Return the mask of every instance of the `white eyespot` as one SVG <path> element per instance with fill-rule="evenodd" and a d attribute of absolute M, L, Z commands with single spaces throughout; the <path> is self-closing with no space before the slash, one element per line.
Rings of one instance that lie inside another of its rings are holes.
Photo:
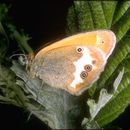
<path fill-rule="evenodd" d="M 86 71 L 82 71 L 80 75 L 81 78 L 84 79 L 88 76 L 88 73 Z"/>
<path fill-rule="evenodd" d="M 82 53 L 83 52 L 83 48 L 81 47 L 77 47 L 76 49 L 77 53 Z"/>
<path fill-rule="evenodd" d="M 92 69 L 92 65 L 88 64 L 84 66 L 84 68 L 86 72 L 90 72 Z"/>

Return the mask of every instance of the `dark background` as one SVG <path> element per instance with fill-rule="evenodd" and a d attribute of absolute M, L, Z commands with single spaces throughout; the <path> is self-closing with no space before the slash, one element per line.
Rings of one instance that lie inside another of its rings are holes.
<path fill-rule="evenodd" d="M 66 15 L 68 7 L 72 4 L 72 0 L 60 0 L 58 1 L 48 0 L 2 0 L 0 2 L 5 2 L 3 3 L 11 4 L 12 6 L 9 12 L 9 14 L 13 19 L 15 23 L 15 25 L 19 28 L 23 28 L 26 33 L 32 38 L 29 42 L 30 45 L 34 50 L 38 48 L 45 43 L 58 39 L 65 37 L 66 19 Z M 0 104 L 0 128 L 6 129 L 11 128 L 9 129 L 14 129 L 33 130 L 31 129 L 37 130 L 50 129 L 45 125 L 43 125 L 43 123 L 33 116 L 28 120 L 27 118 L 29 117 L 29 113 L 20 108 L 15 107 L 11 105 L 4 105 Z M 130 107 L 128 107 L 123 114 L 120 115 L 119 118 L 112 122 L 112 125 L 118 126 L 124 129 L 125 130 L 129 128 L 130 112 Z"/>

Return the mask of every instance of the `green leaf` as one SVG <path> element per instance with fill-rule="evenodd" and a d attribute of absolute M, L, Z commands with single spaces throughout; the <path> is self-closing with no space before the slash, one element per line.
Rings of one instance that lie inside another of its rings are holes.
<path fill-rule="evenodd" d="M 109 58 L 106 66 L 98 81 L 92 86 L 97 88 L 96 90 L 92 88 L 90 92 L 89 91 L 91 98 L 99 99 L 98 94 L 102 88 L 107 88 L 111 89 L 111 86 L 114 82 L 116 74 L 119 73 L 120 69 L 124 68 L 124 73 L 125 73 L 117 91 L 114 95 L 112 99 L 100 110 L 95 119 L 98 123 L 102 127 L 106 125 L 112 121 L 120 115 L 130 103 L 130 50 L 130 1 L 121 1 L 123 2 L 117 1 L 74 1 L 74 2 L 73 6 L 69 8 L 69 13 L 73 14 L 72 16 L 68 15 L 67 19 L 69 24 L 67 29 L 69 34 L 75 33 L 79 31 L 86 31 L 100 29 L 111 29 L 116 35 L 117 41 L 115 49 L 111 56 Z M 95 102 L 96 103 L 97 99 Z M 89 116 L 88 119 L 90 118 Z"/>
<path fill-rule="evenodd" d="M 108 28 L 111 28 L 111 24 L 112 24 L 113 17 L 117 3 L 117 1 L 102 1 L 102 6 L 104 14 Z M 110 7 L 110 5 L 111 5 L 111 6 Z M 108 10 L 109 10 L 109 11 L 108 12 Z"/>
<path fill-rule="evenodd" d="M 17 42 L 17 44 L 18 42 L 21 48 L 22 48 L 21 51 L 22 49 L 25 50 L 29 53 L 33 55 L 33 51 L 31 47 L 28 45 L 28 40 L 31 38 L 29 37 L 24 34 L 20 34 L 16 29 L 14 25 L 10 24 L 8 24 L 8 28 L 11 32 L 12 39 L 13 37 Z"/>
<path fill-rule="evenodd" d="M 113 23 L 112 29 L 115 33 L 117 38 L 117 42 L 121 40 L 126 34 L 127 32 L 130 28 L 130 15 L 129 17 L 130 13 L 130 8 L 128 8 L 128 9 L 125 13 L 120 19 L 119 21 L 114 24 Z"/>
<path fill-rule="evenodd" d="M 0 21 L 3 21 L 6 17 L 9 10 L 10 6 L 8 6 L 4 4 L 1 4 L 0 2 Z"/>
<path fill-rule="evenodd" d="M 110 57 L 108 61 L 104 71 L 98 80 L 91 89 L 86 97 L 91 97 L 95 103 L 94 105 L 96 109 L 90 112 L 95 111 L 93 118 L 93 122 L 91 122 L 91 119 L 88 115 L 88 121 L 84 121 L 83 125 L 88 126 L 85 128 L 98 128 L 103 127 L 112 121 L 120 115 L 130 103 L 130 16 L 130 2 L 128 1 L 74 1 L 73 4 L 68 11 L 67 22 L 68 25 L 67 30 L 68 34 L 76 33 L 80 31 L 88 31 L 99 29 L 111 29 L 116 34 L 117 40 L 117 44 L 115 49 L 113 53 Z M 6 91 L 5 95 L 0 96 L 2 102 L 12 102 L 12 104 L 19 104 L 19 106 L 24 106 L 38 117 L 43 121 L 48 121 L 50 126 L 53 128 L 71 128 L 76 127 L 77 123 L 75 120 L 79 119 L 82 114 L 84 114 L 84 109 L 86 109 L 85 102 L 84 100 L 88 101 L 88 98 L 80 98 L 83 99 L 79 101 L 80 97 L 70 95 L 65 91 L 52 88 L 47 86 L 41 87 L 41 81 L 38 79 L 31 78 L 21 66 L 17 66 L 13 65 L 12 69 L 15 73 L 18 78 L 17 82 L 15 82 L 15 77 L 14 73 L 10 74 L 10 72 L 3 76 L 3 72 L 6 72 L 4 68 L 0 66 L 1 72 L 0 81 L 0 89 L 3 94 Z M 22 35 L 16 30 L 12 24 L 6 24 L 7 29 L 13 38 L 24 48 L 26 48 L 27 52 L 32 52 L 32 50 L 27 43 L 28 37 Z M 7 39 L 3 24 L 7 14 L 8 10 L 4 5 L 2 7 L 0 4 L 0 21 L 2 26 L 0 26 L 0 33 Z M 124 73 L 123 78 L 121 81 L 122 76 L 120 76 L 115 79 L 116 74 L 124 67 Z M 112 86 L 119 86 L 115 92 L 111 94 Z M 39 112 L 39 105 L 44 108 Z M 0 48 L 0 53 L 4 50 L 4 48 Z M 9 99 L 14 99 L 18 96 L 17 100 L 7 100 Z M 93 102 L 89 102 L 89 106 L 91 106 Z M 22 90 L 27 94 L 25 96 Z M 101 91 L 100 95 L 96 94 Z M 91 109 L 87 109 L 86 113 Z M 109 97 L 110 93 L 112 96 Z M 37 105 L 33 105 L 32 102 L 35 104 Z M 110 99 L 108 103 L 108 98 Z M 83 116 L 86 117 L 86 115 Z"/>
<path fill-rule="evenodd" d="M 118 87 L 121 82 L 122 78 L 124 74 L 124 68 L 118 75 L 113 84 L 113 91 L 110 93 L 108 93 L 106 89 L 102 88 L 104 89 L 101 89 L 99 97 L 97 102 L 96 104 L 95 100 L 91 99 L 88 99 L 87 104 L 89 105 L 90 117 L 91 115 L 90 120 L 90 121 L 94 121 L 93 120 L 97 115 L 100 110 L 114 97 L 114 95 L 117 91 Z"/>
<path fill-rule="evenodd" d="M 102 127 L 109 123 L 119 116 L 125 109 L 128 105 L 129 103 L 130 105 L 130 80 L 129 76 L 130 78 L 130 73 L 126 73 L 119 87 L 119 88 L 115 94 L 113 99 L 100 111 L 95 119 L 101 127 Z"/>
<path fill-rule="evenodd" d="M 78 32 L 78 22 L 75 21 L 78 21 L 76 13 L 75 8 L 73 5 L 68 11 L 68 16 L 67 21 L 68 27 L 66 31 L 68 35 L 69 34 L 70 36 L 70 32 L 73 33 Z"/>
<path fill-rule="evenodd" d="M 67 31 L 69 34 L 74 32 L 74 30 L 77 31 L 82 31 L 98 29 L 106 29 L 111 27 L 111 24 L 116 5 L 117 2 L 115 1 L 74 1 L 74 2 L 73 6 L 69 9 L 68 17 L 67 18 L 68 26 Z M 109 9 L 109 13 L 108 11 Z"/>
<path fill-rule="evenodd" d="M 130 1 L 122 1 L 118 2 L 118 5 L 116 7 L 116 11 L 114 15 L 113 22 L 114 25 L 119 19 L 120 21 L 120 19 L 125 13 L 130 6 Z"/>

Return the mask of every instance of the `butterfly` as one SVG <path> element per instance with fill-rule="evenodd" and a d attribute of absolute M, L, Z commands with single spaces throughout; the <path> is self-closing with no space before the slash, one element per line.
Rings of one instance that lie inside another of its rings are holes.
<path fill-rule="evenodd" d="M 43 82 L 47 84 L 51 87 L 53 87 L 65 90 L 71 94 L 75 95 L 79 95 L 83 93 L 86 90 L 91 87 L 92 84 L 98 79 L 106 64 L 108 58 L 114 50 L 116 42 L 116 37 L 114 33 L 110 30 L 96 30 L 98 31 L 93 31 L 82 33 L 77 34 L 63 39 L 45 47 L 40 50 L 35 56 L 30 65 L 30 74 L 34 77 L 39 77 Z"/>

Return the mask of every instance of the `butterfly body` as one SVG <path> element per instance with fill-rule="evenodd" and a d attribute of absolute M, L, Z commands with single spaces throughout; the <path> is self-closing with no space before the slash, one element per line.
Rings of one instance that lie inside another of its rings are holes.
<path fill-rule="evenodd" d="M 40 51 L 37 53 L 30 66 L 30 74 L 33 76 L 39 77 L 41 79 L 47 84 L 52 87 L 63 89 L 64 89 L 70 93 L 76 95 L 80 95 L 84 90 L 88 89 L 91 84 L 98 79 L 100 74 L 103 70 L 106 63 L 108 57 L 111 53 L 114 48 L 115 45 L 111 45 L 114 43 L 109 43 L 115 40 L 114 34 L 110 31 L 95 31 L 93 32 L 83 33 L 66 38 L 62 40 L 44 48 Z M 108 37 L 105 40 L 105 36 L 110 36 Z M 106 43 L 107 43 L 108 47 L 106 47 Z"/>

